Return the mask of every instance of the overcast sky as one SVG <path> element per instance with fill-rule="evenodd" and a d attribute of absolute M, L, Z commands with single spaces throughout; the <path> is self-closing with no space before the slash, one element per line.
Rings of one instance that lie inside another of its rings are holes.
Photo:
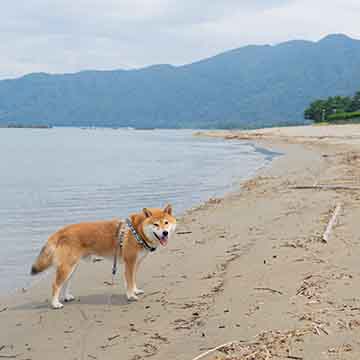
<path fill-rule="evenodd" d="M 0 78 L 15 77 L 26 73 L 43 71 L 53 73 L 74 72 L 86 69 L 111 69 L 140 67 L 157 63 L 184 64 L 230 49 L 250 44 L 276 43 L 292 39 L 302 39 L 317 40 L 330 33 L 343 33 L 356 38 L 360 38 L 360 0 L 24 0 L 2 0 L 0 11 Z"/>

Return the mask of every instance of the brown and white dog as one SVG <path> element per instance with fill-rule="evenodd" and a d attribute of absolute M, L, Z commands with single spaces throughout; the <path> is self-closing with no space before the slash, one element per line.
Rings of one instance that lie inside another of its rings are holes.
<path fill-rule="evenodd" d="M 147 246 L 145 247 L 139 243 L 129 228 L 123 235 L 122 246 L 118 249 L 119 230 L 125 225 L 123 220 L 113 220 L 74 224 L 65 227 L 52 234 L 38 256 L 30 271 L 32 275 L 38 274 L 53 265 L 57 268 L 52 290 L 52 307 L 57 309 L 64 307 L 60 300 L 61 293 L 65 301 L 75 300 L 69 291 L 70 280 L 81 259 L 94 255 L 113 258 L 116 251 L 124 264 L 124 280 L 128 300 L 138 300 L 138 295 L 144 292 L 136 287 L 136 273 L 142 260 L 150 252 L 145 248 L 156 248 L 159 244 L 166 245 L 170 237 L 175 232 L 176 220 L 172 215 L 172 207 L 168 205 L 163 209 L 154 208 L 150 209 L 144 208 L 141 213 L 133 214 L 128 216 L 133 228 Z"/>

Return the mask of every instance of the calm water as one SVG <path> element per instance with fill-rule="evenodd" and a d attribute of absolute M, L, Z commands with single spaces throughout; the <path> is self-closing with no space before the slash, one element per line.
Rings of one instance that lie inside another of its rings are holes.
<path fill-rule="evenodd" d="M 171 202 L 177 214 L 186 209 L 214 196 L 220 196 L 238 185 L 240 180 L 251 177 L 261 167 L 271 160 L 272 154 L 256 149 L 250 144 L 192 137 L 192 131 L 167 130 L 151 131 L 118 130 L 104 129 L 91 130 L 61 128 L 48 130 L 32 129 L 0 129 L 0 292 L 7 292 L 30 284 L 29 268 L 40 248 L 50 234 L 63 225 L 76 222 L 125 216 L 144 207 L 156 207 Z"/>

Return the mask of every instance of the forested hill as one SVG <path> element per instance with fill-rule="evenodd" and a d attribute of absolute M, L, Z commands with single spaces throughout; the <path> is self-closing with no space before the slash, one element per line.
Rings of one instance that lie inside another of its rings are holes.
<path fill-rule="evenodd" d="M 98 126 L 165 127 L 196 127 L 253 127 L 302 122 L 304 110 L 311 101 L 333 95 L 350 95 L 360 88 L 360 42 L 343 35 L 330 35 L 317 42 L 292 41 L 273 46 L 246 46 L 185 66 L 158 65 L 136 70 L 96 71 L 86 71 L 74 74 L 52 75 L 42 73 L 30 74 L 17 79 L 0 81 L 0 124 L 16 123 L 27 124 L 47 124 L 57 126 Z"/>

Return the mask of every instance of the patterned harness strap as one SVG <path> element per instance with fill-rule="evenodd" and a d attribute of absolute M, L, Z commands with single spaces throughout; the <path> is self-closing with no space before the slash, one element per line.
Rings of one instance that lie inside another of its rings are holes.
<path fill-rule="evenodd" d="M 135 239 L 138 243 L 139 244 L 149 251 L 152 252 L 156 250 L 156 247 L 153 247 L 148 244 L 138 233 L 135 229 L 130 219 L 128 217 L 126 220 L 126 223 L 128 227 Z"/>
<path fill-rule="evenodd" d="M 124 239 L 127 232 L 130 231 L 134 237 L 137 242 L 147 250 L 153 253 L 156 249 L 156 247 L 151 247 L 136 231 L 129 218 L 128 217 L 125 221 L 121 220 L 118 225 L 117 232 L 117 243 L 115 248 L 114 255 L 112 271 L 112 275 L 113 277 L 112 282 L 114 285 L 114 278 L 116 274 L 117 270 L 118 254 L 119 250 L 122 248 L 123 242 Z"/>

